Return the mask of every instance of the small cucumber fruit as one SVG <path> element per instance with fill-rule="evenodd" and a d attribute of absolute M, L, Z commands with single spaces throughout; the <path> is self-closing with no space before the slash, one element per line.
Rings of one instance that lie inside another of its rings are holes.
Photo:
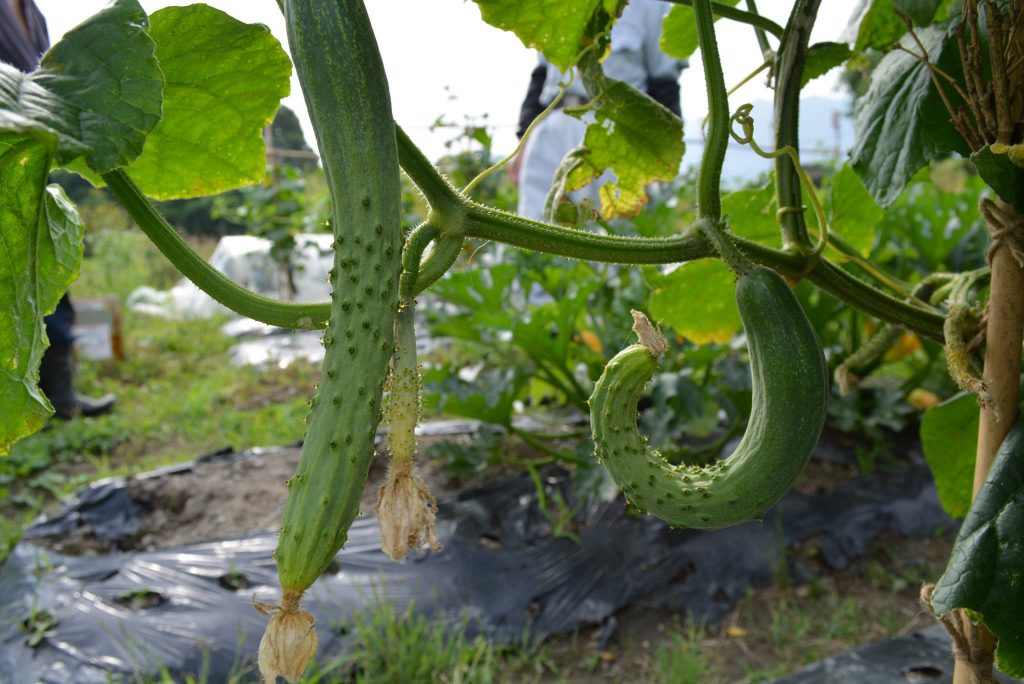
<path fill-rule="evenodd" d="M 748 343 L 753 387 L 752 410 L 745 433 L 731 457 L 705 466 L 673 466 L 657 451 L 648 446 L 636 427 L 636 406 L 645 385 L 653 376 L 664 342 L 643 315 L 634 312 L 641 341 L 620 352 L 608 363 L 590 398 L 590 413 L 597 456 L 624 492 L 629 502 L 675 526 L 707 529 L 720 528 L 758 517 L 786 493 L 800 474 L 818 440 L 826 414 L 829 384 L 827 369 L 817 336 L 787 283 L 774 270 L 752 265 L 739 276 L 735 295 Z"/>

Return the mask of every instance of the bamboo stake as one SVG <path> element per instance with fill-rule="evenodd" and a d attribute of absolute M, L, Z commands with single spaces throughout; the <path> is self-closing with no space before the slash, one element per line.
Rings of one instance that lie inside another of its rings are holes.
<path fill-rule="evenodd" d="M 991 258 L 991 287 L 983 377 L 991 392 L 993 406 L 981 408 L 973 488 L 975 496 L 985 480 L 1000 445 L 1017 418 L 1018 410 L 1022 336 L 1024 329 L 1024 271 L 1011 251 L 1009 242 L 1015 238 L 1011 236 L 996 249 Z M 964 615 L 965 634 L 972 655 L 981 656 L 980 661 L 992 663 L 997 640 L 984 625 L 975 625 Z M 953 684 L 984 684 L 994 681 L 990 665 L 987 675 L 958 657 L 955 663 Z M 997 200 L 998 207 L 1010 217 L 1016 216 L 1011 206 Z"/>

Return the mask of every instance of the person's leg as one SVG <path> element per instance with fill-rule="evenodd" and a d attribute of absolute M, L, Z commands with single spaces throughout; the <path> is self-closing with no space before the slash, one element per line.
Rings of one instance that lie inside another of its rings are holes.
<path fill-rule="evenodd" d="M 54 312 L 44 319 L 47 335 L 51 343 L 44 353 L 40 368 L 40 388 L 52 404 L 57 418 L 67 420 L 79 415 L 90 417 L 109 412 L 115 404 L 115 396 L 108 394 L 95 399 L 77 393 L 74 388 L 74 336 L 72 330 L 74 319 L 74 310 L 69 297 L 66 293 L 58 304 Z"/>
<path fill-rule="evenodd" d="M 518 211 L 519 215 L 536 220 L 543 220 L 544 207 L 547 196 L 553 184 L 554 175 L 564 156 L 582 142 L 587 124 L 557 109 L 536 125 L 524 148 L 520 177 Z"/>

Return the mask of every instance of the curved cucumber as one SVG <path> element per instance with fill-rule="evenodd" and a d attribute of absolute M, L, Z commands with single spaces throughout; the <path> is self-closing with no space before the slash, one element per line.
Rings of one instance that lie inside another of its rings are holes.
<path fill-rule="evenodd" d="M 816 334 L 786 282 L 772 269 L 753 266 L 738 278 L 736 299 L 748 341 L 753 387 L 752 410 L 748 425 L 736 451 L 728 458 L 706 466 L 673 466 L 657 451 L 647 446 L 636 425 L 636 406 L 644 387 L 656 371 L 658 352 L 651 344 L 634 344 L 616 355 L 607 365 L 590 398 L 591 419 L 597 455 L 632 504 L 676 526 L 711 529 L 728 526 L 759 516 L 786 493 L 800 474 L 819 438 L 826 412 L 829 384 L 826 364 Z"/>
<path fill-rule="evenodd" d="M 382 391 L 394 345 L 394 330 L 398 301 L 398 281 L 401 270 L 400 185 L 396 137 L 385 72 L 365 9 L 359 0 L 286 0 L 285 11 L 289 41 L 317 138 L 333 202 L 335 241 L 331 319 L 323 339 L 326 351 L 318 395 L 314 398 L 300 462 L 292 479 L 275 557 L 284 594 L 300 593 L 315 581 L 347 539 L 347 532 L 359 509 L 380 417 Z"/>

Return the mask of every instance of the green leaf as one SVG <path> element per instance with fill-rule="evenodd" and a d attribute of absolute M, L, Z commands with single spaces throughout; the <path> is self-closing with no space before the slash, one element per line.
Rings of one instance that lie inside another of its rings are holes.
<path fill-rule="evenodd" d="M 605 85 L 585 111 L 594 113 L 594 121 L 588 125 L 582 147 L 574 151 L 576 162 L 566 178 L 566 190 L 578 190 L 610 168 L 616 179 L 606 182 L 599 190 L 602 216 L 607 219 L 633 216 L 640 212 L 647 202 L 646 185 L 656 181 L 669 181 L 676 177 L 684 150 L 682 122 L 664 107 L 625 83 L 609 79 L 602 79 Z M 582 118 L 583 110 L 567 111 Z"/>
<path fill-rule="evenodd" d="M 564 72 L 573 66 L 582 51 L 602 39 L 607 34 L 625 6 L 625 0 L 474 0 L 480 9 L 483 20 L 495 27 L 512 32 L 528 47 L 540 50 L 549 61 Z"/>
<path fill-rule="evenodd" d="M 778 243 L 780 236 L 780 228 L 776 219 L 777 203 L 774 184 L 770 182 L 761 187 L 735 191 L 726 195 L 722 199 L 723 213 L 727 215 L 729 228 L 739 236 L 765 244 Z"/>
<path fill-rule="evenodd" d="M 846 43 L 828 42 L 814 43 L 808 48 L 805 65 L 801 80 L 802 87 L 812 80 L 825 74 L 832 69 L 842 64 L 854 54 Z"/>
<path fill-rule="evenodd" d="M 940 5 L 944 5 L 944 0 L 895 0 L 895 7 L 905 14 L 918 26 L 925 26 L 931 23 L 935 17 Z"/>
<path fill-rule="evenodd" d="M 970 506 L 978 429 L 979 410 L 976 397 L 967 393 L 960 393 L 927 411 L 922 418 L 920 433 L 924 454 L 934 477 L 941 503 L 948 514 L 957 519 L 963 518 Z"/>
<path fill-rule="evenodd" d="M 98 13 L 70 31 L 44 55 L 39 69 L 28 75 L 0 62 L 0 130 L 33 134 L 55 148 L 57 161 L 63 165 L 82 155 L 89 167 L 99 173 L 127 164 L 141 153 L 147 135 L 160 120 L 163 80 L 154 53 L 154 41 L 146 34 L 147 16 L 135 0 L 119 0 L 116 4 Z"/>
<path fill-rule="evenodd" d="M 983 180 L 1004 201 L 1012 205 L 1019 213 L 1024 213 L 1024 144 L 1010 146 L 997 143 L 993 143 L 972 154 L 971 159 Z"/>
<path fill-rule="evenodd" d="M 906 28 L 894 11 L 894 0 L 872 0 L 860 23 L 854 49 L 858 52 L 862 52 L 867 49 L 875 49 L 887 51 L 906 33 Z"/>
<path fill-rule="evenodd" d="M 424 380 L 425 385 L 424 400 L 425 407 L 444 413 L 507 427 L 511 426 L 515 402 L 522 388 L 529 379 L 526 375 L 516 373 L 511 369 L 484 368 L 473 380 L 463 379 L 455 368 L 439 367 L 425 373 Z"/>
<path fill-rule="evenodd" d="M 862 256 L 868 256 L 874 242 L 877 224 L 884 218 L 885 212 L 874 201 L 850 165 L 845 165 L 833 177 L 830 184 L 830 197 L 829 228 L 840 236 Z"/>
<path fill-rule="evenodd" d="M 688 59 L 698 48 L 697 30 L 693 11 L 691 7 L 685 5 L 677 4 L 672 6 L 663 21 L 660 42 L 661 50 L 671 57 L 679 59 Z M 735 6 L 739 0 L 720 0 L 720 4 Z M 717 14 L 714 19 L 718 19 Z"/>
<path fill-rule="evenodd" d="M 717 259 L 706 259 L 683 264 L 669 274 L 661 274 L 650 268 L 644 273 L 652 290 L 648 303 L 651 316 L 660 324 L 671 326 L 675 331 L 696 344 L 716 343 L 725 344 L 743 327 L 735 302 L 734 276 L 725 264 Z"/>
<path fill-rule="evenodd" d="M 83 226 L 73 205 L 58 186 L 46 186 L 53 155 L 45 144 L 28 137 L 18 140 L 4 139 L 0 161 L 0 224 L 0 300 L 6 303 L 0 309 L 0 416 L 0 455 L 7 454 L 15 441 L 40 429 L 52 413 L 52 407 L 38 387 L 39 366 L 47 343 L 42 317 L 52 312 L 70 283 L 77 277 L 83 249 Z"/>
<path fill-rule="evenodd" d="M 166 81 L 162 119 L 147 140 L 143 155 L 128 168 L 128 173 L 147 195 L 161 200 L 217 193 L 263 180 L 265 172 L 265 150 L 261 129 L 272 120 L 282 98 L 288 94 L 291 65 L 289 58 L 267 27 L 260 24 L 246 24 L 205 4 L 168 8 L 152 14 L 150 34 L 156 42 L 156 54 Z"/>
<path fill-rule="evenodd" d="M 886 55 L 875 69 L 868 92 L 858 100 L 855 109 L 856 144 L 851 154 L 851 163 L 876 201 L 886 207 L 896 199 L 916 172 L 932 160 L 954 151 L 965 155 L 970 151 L 951 123 L 949 115 L 927 69 L 920 60 L 905 52 L 896 50 Z M 953 28 L 947 23 L 918 30 L 918 35 L 927 49 L 931 61 L 949 73 L 959 73 L 959 53 Z M 955 108 L 963 103 L 951 88 L 945 90 Z M 910 50 L 919 50 L 913 40 L 907 36 L 903 42 Z"/>
<path fill-rule="evenodd" d="M 1000 671 L 1014 677 L 1024 677 L 1024 621 L 1020 618 L 1024 603 L 1024 446 L 1024 421 L 1018 420 L 1002 444 L 988 476 L 970 509 L 958 535 L 946 570 L 936 585 L 932 598 L 932 606 L 936 614 L 943 615 L 961 607 L 974 612 L 998 638 L 996 657 Z"/>

